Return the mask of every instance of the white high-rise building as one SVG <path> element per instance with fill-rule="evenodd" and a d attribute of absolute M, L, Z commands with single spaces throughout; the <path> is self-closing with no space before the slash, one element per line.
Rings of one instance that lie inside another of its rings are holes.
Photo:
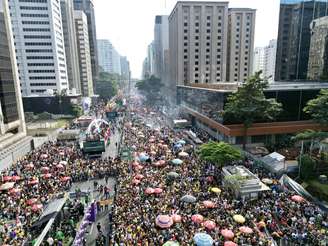
<path fill-rule="evenodd" d="M 113 69 L 113 73 L 120 75 L 121 75 L 121 59 L 120 59 L 121 57 L 117 50 L 114 47 L 112 50 Z"/>
<path fill-rule="evenodd" d="M 275 69 L 276 54 L 277 46 L 277 41 L 275 40 L 270 40 L 269 45 L 264 47 L 256 47 L 254 51 L 253 73 L 257 72 L 261 70 L 262 70 L 262 75 L 263 77 L 268 79 L 268 81 L 274 81 Z"/>
<path fill-rule="evenodd" d="M 90 97 L 94 95 L 92 71 L 91 60 L 89 41 L 88 28 L 87 18 L 83 11 L 74 11 L 75 26 L 76 30 L 77 39 L 77 43 L 79 54 L 79 63 L 81 86 L 82 95 L 86 97 Z"/>
<path fill-rule="evenodd" d="M 99 65 L 105 72 L 118 74 L 121 75 L 121 57 L 115 48 L 109 40 L 102 39 L 98 39 L 97 41 L 98 55 L 98 61 Z"/>
<path fill-rule="evenodd" d="M 58 93 L 69 89 L 65 52 L 61 13 L 60 2 L 57 0 L 11 0 L 9 4 L 13 30 L 19 74 L 21 82 L 22 96 L 38 95 L 42 95 L 53 92 Z"/>

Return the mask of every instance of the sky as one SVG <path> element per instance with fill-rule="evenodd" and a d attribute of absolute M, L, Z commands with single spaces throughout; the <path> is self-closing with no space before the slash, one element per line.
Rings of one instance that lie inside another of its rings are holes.
<path fill-rule="evenodd" d="M 153 39 L 154 35 L 154 24 L 156 15 L 169 15 L 173 9 L 177 1 L 175 0 L 94 0 L 95 7 L 97 39 L 109 39 L 122 56 L 126 56 L 130 62 L 130 67 L 133 78 L 141 78 L 142 64 L 147 52 L 147 47 Z M 264 46 L 268 44 L 269 40 L 277 38 L 279 10 L 279 0 L 227 0 L 229 3 L 229 7 L 245 7 L 257 9 L 256 18 L 255 41 L 255 47 L 260 46 Z"/>

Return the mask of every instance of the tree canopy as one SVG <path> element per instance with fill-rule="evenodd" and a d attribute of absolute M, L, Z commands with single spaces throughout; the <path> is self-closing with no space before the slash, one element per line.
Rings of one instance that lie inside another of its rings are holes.
<path fill-rule="evenodd" d="M 241 160 L 242 158 L 241 152 L 236 148 L 224 142 L 215 142 L 211 141 L 208 143 L 204 144 L 200 146 L 199 153 L 200 158 L 205 161 L 215 164 L 220 167 L 225 166 L 223 165 L 229 164 L 233 161 Z"/>
<path fill-rule="evenodd" d="M 225 118 L 230 121 L 238 122 L 242 122 L 244 126 L 244 148 L 245 148 L 247 133 L 247 129 L 252 126 L 253 123 L 257 121 L 262 121 L 275 120 L 276 116 L 282 111 L 282 105 L 274 99 L 267 99 L 264 94 L 264 89 L 268 88 L 268 82 L 261 77 L 262 70 L 254 74 L 256 75 L 250 77 L 242 86 L 238 88 L 237 92 L 233 93 L 227 98 L 227 102 L 224 109 L 223 114 Z"/>
<path fill-rule="evenodd" d="M 307 113 L 310 114 L 314 121 L 315 121 L 321 124 L 321 125 L 328 126 L 328 89 L 322 89 L 319 94 L 317 98 L 313 99 L 308 102 L 306 107 L 302 110 Z"/>
<path fill-rule="evenodd" d="M 96 85 L 96 89 L 97 93 L 101 99 L 105 99 L 106 100 L 110 99 L 116 95 L 118 91 L 118 89 L 119 75 L 107 73 L 108 72 L 100 72 L 99 75 Z"/>
<path fill-rule="evenodd" d="M 148 103 L 154 103 L 159 100 L 161 99 L 161 89 L 163 86 L 160 79 L 155 77 L 156 76 L 151 76 L 151 77 L 141 80 L 136 83 L 136 88 L 140 91 L 142 95 L 144 95 Z"/>

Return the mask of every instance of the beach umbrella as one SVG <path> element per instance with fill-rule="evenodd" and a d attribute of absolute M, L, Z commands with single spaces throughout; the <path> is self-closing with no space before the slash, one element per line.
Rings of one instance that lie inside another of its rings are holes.
<path fill-rule="evenodd" d="M 216 223 L 214 221 L 208 220 L 203 223 L 204 227 L 208 229 L 208 230 L 212 230 L 216 227 Z"/>
<path fill-rule="evenodd" d="M 252 234 L 253 233 L 253 229 L 249 227 L 245 226 L 241 226 L 240 228 L 239 226 L 239 231 L 240 231 L 245 234 Z"/>
<path fill-rule="evenodd" d="M 37 203 L 38 200 L 35 198 L 33 198 L 28 200 L 27 199 L 26 204 L 30 206 L 36 203 Z"/>
<path fill-rule="evenodd" d="M 186 143 L 186 141 L 181 139 L 182 140 L 177 141 L 176 143 L 181 145 L 185 145 Z"/>
<path fill-rule="evenodd" d="M 154 191 L 155 194 L 159 194 L 163 192 L 163 189 L 159 188 L 155 188 Z"/>
<path fill-rule="evenodd" d="M 190 155 L 186 152 L 183 151 L 178 154 L 180 157 L 187 157 Z"/>
<path fill-rule="evenodd" d="M 245 218 L 241 215 L 234 215 L 233 218 L 235 222 L 242 224 L 245 222 Z"/>
<path fill-rule="evenodd" d="M 35 185 L 39 183 L 39 180 L 37 179 L 33 179 L 29 181 L 28 184 L 31 185 Z"/>
<path fill-rule="evenodd" d="M 13 188 L 15 184 L 15 182 L 9 182 L 5 183 L 0 186 L 0 190 L 8 190 Z"/>
<path fill-rule="evenodd" d="M 176 149 L 181 149 L 182 147 L 182 145 L 180 144 L 175 144 L 174 147 Z"/>
<path fill-rule="evenodd" d="M 52 174 L 48 173 L 44 174 L 41 176 L 45 179 L 48 179 L 52 177 Z"/>
<path fill-rule="evenodd" d="M 161 246 L 180 246 L 180 244 L 178 242 L 174 241 L 168 241 Z"/>
<path fill-rule="evenodd" d="M 224 246 L 239 246 L 237 244 L 231 241 L 226 241 L 225 243 L 224 241 Z"/>
<path fill-rule="evenodd" d="M 192 218 L 192 221 L 199 224 L 203 222 L 204 218 L 203 216 L 199 214 L 194 214 L 196 215 L 192 215 L 191 220 Z"/>
<path fill-rule="evenodd" d="M 153 188 L 146 188 L 145 193 L 148 194 L 153 194 L 155 192 Z"/>
<path fill-rule="evenodd" d="M 17 181 L 21 180 L 21 177 L 19 176 L 12 176 L 12 181 Z"/>
<path fill-rule="evenodd" d="M 193 238 L 194 241 L 197 246 L 209 246 L 213 245 L 214 242 L 211 236 L 205 233 L 196 233 L 194 237 Z"/>
<path fill-rule="evenodd" d="M 197 200 L 194 196 L 190 195 L 184 195 L 180 200 L 187 203 L 195 203 Z"/>
<path fill-rule="evenodd" d="M 144 175 L 138 174 L 137 175 L 136 174 L 134 178 L 140 180 L 144 178 Z"/>
<path fill-rule="evenodd" d="M 176 165 L 180 165 L 184 162 L 180 159 L 174 159 L 170 162 L 172 162 L 172 164 Z"/>
<path fill-rule="evenodd" d="M 32 211 L 35 212 L 42 209 L 43 207 L 43 205 L 41 204 L 34 204 L 32 207 Z"/>
<path fill-rule="evenodd" d="M 3 182 L 8 182 L 12 180 L 12 177 L 10 176 L 4 176 L 3 178 Z"/>
<path fill-rule="evenodd" d="M 182 217 L 181 216 L 177 214 L 173 214 L 172 217 L 174 223 L 180 223 L 182 221 Z"/>
<path fill-rule="evenodd" d="M 170 172 L 166 175 L 170 178 L 179 178 L 180 175 L 178 173 L 174 172 Z"/>
<path fill-rule="evenodd" d="M 145 154 L 140 154 L 139 156 L 139 160 L 142 162 L 144 162 L 149 159 L 149 156 Z"/>
<path fill-rule="evenodd" d="M 296 195 L 294 195 L 290 198 L 294 201 L 300 203 L 305 201 L 305 200 L 302 196 Z"/>
<path fill-rule="evenodd" d="M 56 167 L 58 169 L 64 169 L 64 166 L 61 164 L 57 164 Z"/>
<path fill-rule="evenodd" d="M 170 228 L 172 226 L 173 222 L 172 218 L 170 216 L 166 215 L 159 215 L 156 217 L 156 221 L 155 221 L 157 226 L 161 228 Z"/>
<path fill-rule="evenodd" d="M 21 192 L 21 189 L 15 188 L 13 188 L 9 190 L 9 192 L 12 196 L 13 195 L 17 194 Z"/>
<path fill-rule="evenodd" d="M 68 163 L 69 162 L 63 160 L 58 163 L 65 166 L 68 164 Z"/>
<path fill-rule="evenodd" d="M 139 180 L 134 178 L 132 181 L 132 184 L 137 185 L 138 185 L 142 182 Z"/>
<path fill-rule="evenodd" d="M 232 231 L 228 229 L 222 229 L 224 230 L 220 230 L 222 231 L 220 232 L 222 236 L 226 239 L 231 239 L 235 236 L 234 235 L 233 231 Z"/>
<path fill-rule="evenodd" d="M 216 204 L 214 202 L 206 200 L 207 201 L 203 201 L 203 204 L 205 208 L 215 208 L 216 206 Z"/>
<path fill-rule="evenodd" d="M 46 159 L 48 158 L 48 155 L 47 154 L 43 154 L 42 153 L 41 158 Z"/>
<path fill-rule="evenodd" d="M 264 178 L 263 177 L 262 182 L 269 185 L 273 184 L 273 180 L 268 178 Z"/>
<path fill-rule="evenodd" d="M 221 189 L 220 189 L 216 187 L 213 187 L 209 190 L 212 192 L 217 194 L 221 193 Z"/>
<path fill-rule="evenodd" d="M 56 239 L 63 240 L 65 237 L 64 233 L 61 231 L 57 231 L 55 237 Z"/>
<path fill-rule="evenodd" d="M 68 176 L 66 176 L 59 179 L 61 180 L 59 181 L 64 182 L 68 182 L 71 178 Z"/>
<path fill-rule="evenodd" d="M 162 166 L 166 164 L 165 160 L 159 160 L 159 164 Z"/>

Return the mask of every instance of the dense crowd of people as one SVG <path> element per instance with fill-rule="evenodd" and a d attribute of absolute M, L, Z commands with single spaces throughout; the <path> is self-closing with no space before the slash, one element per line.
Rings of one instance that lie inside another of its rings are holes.
<path fill-rule="evenodd" d="M 327 216 L 314 205 L 306 201 L 296 202 L 290 198 L 295 194 L 283 186 L 269 174 L 253 166 L 249 160 L 245 165 L 261 178 L 273 178 L 270 191 L 261 193 L 259 199 L 250 201 L 235 199 L 231 191 L 222 186 L 220 171 L 215 167 L 198 159 L 192 147 L 188 145 L 183 146 L 177 152 L 174 144 L 181 140 L 181 135 L 164 126 L 159 130 L 153 130 L 140 123 L 139 117 L 147 118 L 149 114 L 146 109 L 141 109 L 126 123 L 124 145 L 133 147 L 135 155 L 135 162 L 123 161 L 117 165 L 119 175 L 118 180 L 118 191 L 114 206 L 111 245 L 162 245 L 168 241 L 174 241 L 184 245 L 194 245 L 194 237 L 196 233 L 204 232 L 210 235 L 214 241 L 214 245 L 223 245 L 225 241 L 231 241 L 239 245 L 272 245 L 272 238 L 277 241 L 281 240 L 287 245 L 327 245 Z M 158 226 L 157 219 L 159 215 L 167 215 L 178 220 L 164 228 Z M 180 199 L 187 194 L 197 198 L 195 203 L 185 203 Z M 234 215 L 242 215 L 246 222 L 241 223 L 234 220 Z M 172 165 L 172 160 L 181 157 L 182 165 Z M 193 215 L 200 215 L 205 219 L 201 221 L 193 220 Z M 221 230 L 226 230 L 233 232 L 233 236 L 227 237 Z M 210 201 L 215 206 L 210 208 L 206 207 L 204 201 Z M 178 173 L 177 178 L 173 179 L 168 176 L 172 172 Z M 242 232 L 241 225 L 252 230 L 247 232 Z M 180 157 L 180 151 L 187 152 L 189 156 Z M 211 188 L 219 188 L 221 192 L 217 193 L 212 192 Z M 148 160 L 142 162 L 140 156 L 149 156 Z M 210 223 L 204 221 L 212 221 L 215 227 L 206 226 Z M 206 142 L 206 134 L 202 133 L 202 140 Z M 162 121 L 160 115 L 152 115 Z M 150 192 L 151 188 L 159 192 Z"/>

